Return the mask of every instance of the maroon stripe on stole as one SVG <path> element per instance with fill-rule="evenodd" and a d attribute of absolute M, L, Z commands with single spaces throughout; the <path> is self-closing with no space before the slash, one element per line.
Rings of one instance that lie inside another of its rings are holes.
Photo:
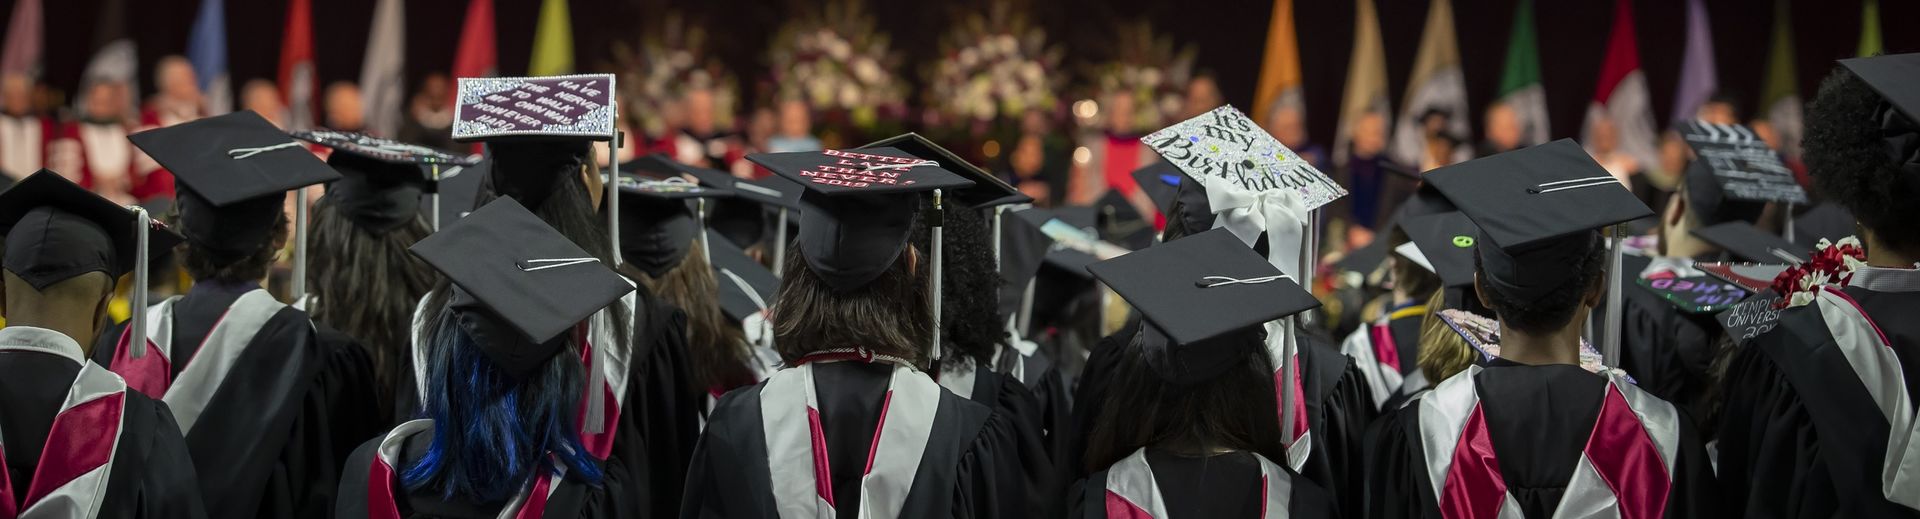
<path fill-rule="evenodd" d="M 0 519 L 15 519 L 18 515 L 9 474 L 4 468 L 0 468 Z M 0 443 L 0 460 L 5 460 L 5 452 L 4 445 Z"/>
<path fill-rule="evenodd" d="M 69 408 L 56 416 L 50 429 L 48 438 L 21 506 L 22 510 L 29 509 L 42 498 L 75 479 L 108 463 L 112 455 L 115 441 L 119 435 L 125 396 L 125 392 L 116 392 Z"/>
<path fill-rule="evenodd" d="M 1671 481 L 1654 442 L 1617 386 L 1609 384 L 1607 394 L 1594 429 L 1584 451 L 1601 478 L 1615 494 L 1622 519 L 1648 519 L 1662 517 L 1671 487 Z"/>
<path fill-rule="evenodd" d="M 1270 476 L 1266 474 L 1261 474 L 1261 487 L 1262 489 L 1260 502 L 1261 504 L 1261 510 L 1260 517 L 1263 518 L 1269 517 L 1267 508 L 1270 496 L 1267 495 L 1271 488 L 1268 484 L 1268 481 Z"/>
<path fill-rule="evenodd" d="M 1840 298 L 1850 304 L 1853 308 L 1869 325 L 1874 330 L 1882 345 L 1891 349 L 1892 343 L 1884 334 L 1877 324 L 1852 297 L 1848 295 L 1841 289 L 1830 286 L 1825 286 L 1824 289 Z"/>
<path fill-rule="evenodd" d="M 1105 500 L 1106 516 L 1110 519 L 1155 519 L 1151 514 L 1118 494 L 1109 490 L 1106 494 Z"/>
<path fill-rule="evenodd" d="M 893 392 L 890 388 L 883 400 L 883 405 L 880 411 L 880 416 L 870 446 L 869 454 L 863 474 L 870 474 L 877 451 L 881 441 Z"/>
<path fill-rule="evenodd" d="M 172 381 L 172 370 L 169 359 L 151 340 L 147 341 L 147 355 L 137 359 L 131 357 L 129 346 L 131 327 L 127 327 L 123 332 L 116 344 L 111 370 L 123 378 L 128 387 L 156 399 L 162 398 L 168 390 Z"/>
<path fill-rule="evenodd" d="M 1383 323 L 1369 326 L 1369 333 L 1371 342 L 1377 361 L 1382 364 L 1389 366 L 1396 371 L 1401 371 L 1401 363 L 1398 357 L 1397 346 L 1390 332 L 1389 326 Z"/>
<path fill-rule="evenodd" d="M 1452 457 L 1448 472 L 1444 480 L 1439 506 L 1442 517 L 1449 519 L 1468 519 L 1495 518 L 1504 504 L 1507 490 L 1488 433 L 1482 408 L 1477 402 L 1465 423 Z"/>
<path fill-rule="evenodd" d="M 388 465 L 387 461 L 376 456 L 370 470 L 367 491 L 368 519 L 400 519 L 400 515 L 397 509 L 397 501 L 393 491 L 396 485 L 392 467 Z"/>
<path fill-rule="evenodd" d="M 621 409 L 610 382 L 603 385 L 603 430 L 599 433 L 586 433 L 585 423 L 588 406 L 588 398 L 583 395 L 577 414 L 576 428 L 579 432 L 582 443 L 588 453 L 600 460 L 605 460 L 610 456 L 611 446 L 614 440 Z M 578 325 L 575 330 L 582 346 L 581 359 L 585 369 L 600 369 L 593 362 L 593 345 L 590 340 L 585 325 Z"/>
<path fill-rule="evenodd" d="M 1294 400 L 1293 430 L 1288 442 L 1290 445 L 1295 440 L 1307 433 L 1310 427 L 1301 382 L 1299 376 L 1299 367 L 1297 362 L 1289 362 L 1293 372 L 1292 380 Z M 1277 405 L 1285 396 L 1282 389 L 1287 382 L 1282 371 L 1276 370 L 1274 377 L 1275 396 Z M 1285 416 L 1284 407 L 1276 411 L 1278 416 Z"/>
<path fill-rule="evenodd" d="M 807 408 L 809 422 L 817 495 L 826 501 L 829 506 L 835 506 L 833 494 L 831 475 L 829 460 L 819 413 L 816 409 L 811 406 Z"/>
<path fill-rule="evenodd" d="M 550 489 L 552 474 L 551 470 L 542 470 L 536 479 L 530 494 L 519 511 L 515 515 L 515 519 L 539 519 L 543 516 Z"/>

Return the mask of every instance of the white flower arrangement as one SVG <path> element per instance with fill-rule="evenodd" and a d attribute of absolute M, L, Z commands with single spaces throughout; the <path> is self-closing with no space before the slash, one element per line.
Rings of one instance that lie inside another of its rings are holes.
<path fill-rule="evenodd" d="M 1016 120 L 1030 109 L 1054 110 L 1065 75 L 1061 69 L 1062 50 L 1048 45 L 1045 32 L 1026 18 L 1009 0 L 992 3 L 985 11 L 969 14 L 941 41 L 941 59 L 922 70 L 927 84 L 925 122 L 931 126 L 987 124 L 1003 120 Z"/>
<path fill-rule="evenodd" d="M 1191 77 L 1196 53 L 1190 46 L 1177 48 L 1170 38 L 1156 37 L 1149 22 L 1141 21 L 1122 25 L 1116 29 L 1114 41 L 1115 59 L 1094 68 L 1089 75 L 1093 80 L 1089 94 L 1101 103 L 1118 95 L 1132 96 L 1134 109 L 1131 128 L 1109 128 L 1118 132 L 1147 133 L 1172 124 L 1182 107 L 1184 90 Z M 1103 120 L 1094 124 L 1106 124 Z"/>
<path fill-rule="evenodd" d="M 623 115 L 636 119 L 638 129 L 651 137 L 661 137 L 669 130 L 665 114 L 676 112 L 675 106 L 690 88 L 708 88 L 713 94 L 716 126 L 723 130 L 732 129 L 734 122 L 733 115 L 740 102 L 736 80 L 715 58 L 706 55 L 706 35 L 702 24 L 689 23 L 678 13 L 668 13 L 636 50 L 623 45 L 616 47 L 615 54 L 623 96 Z"/>
<path fill-rule="evenodd" d="M 882 116 L 904 113 L 906 106 L 906 86 L 890 71 L 897 58 L 891 49 L 889 37 L 877 31 L 875 22 L 858 0 L 840 0 L 827 3 L 819 13 L 794 18 L 777 32 L 769 53 L 772 79 L 777 86 L 779 96 L 803 98 L 814 110 L 847 112 L 857 127 L 870 127 Z"/>

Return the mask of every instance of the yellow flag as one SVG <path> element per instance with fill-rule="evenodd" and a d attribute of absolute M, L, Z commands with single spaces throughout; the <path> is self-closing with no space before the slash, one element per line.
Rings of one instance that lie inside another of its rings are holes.
<path fill-rule="evenodd" d="M 566 0 L 545 0 L 540 11 L 529 69 L 529 76 L 545 76 L 571 74 L 574 70 L 573 36 L 571 32 L 569 8 Z"/>
<path fill-rule="evenodd" d="M 1265 54 L 1258 82 L 1252 115 L 1258 121 L 1264 122 L 1273 105 L 1284 94 L 1298 89 L 1303 84 L 1291 0 L 1275 0 L 1267 40 Z"/>

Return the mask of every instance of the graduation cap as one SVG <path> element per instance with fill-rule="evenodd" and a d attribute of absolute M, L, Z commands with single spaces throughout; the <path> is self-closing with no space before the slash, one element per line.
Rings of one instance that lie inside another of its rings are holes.
<path fill-rule="evenodd" d="M 478 161 L 427 148 L 355 133 L 327 131 L 300 131 L 292 134 L 293 138 L 327 147 L 333 150 L 326 161 L 342 178 L 328 186 L 327 193 L 344 217 L 356 226 L 376 234 L 381 234 L 412 221 L 417 217 L 422 195 L 434 192 L 436 174 L 429 172 L 426 168 L 444 165 L 466 166 Z"/>
<path fill-rule="evenodd" d="M 622 259 L 648 275 L 657 278 L 682 262 L 696 240 L 702 240 L 701 231 L 705 228 L 701 215 L 709 199 L 731 197 L 734 193 L 697 184 L 676 176 L 664 180 L 624 175 L 619 180 L 619 195 L 624 201 L 620 228 Z M 698 205 L 700 210 L 689 209 L 690 202 Z"/>
<path fill-rule="evenodd" d="M 1784 264 L 1758 263 L 1740 263 L 1722 262 L 1720 263 L 1696 263 L 1694 268 L 1715 278 L 1738 286 L 1748 292 L 1757 293 L 1769 289 L 1777 276 L 1791 266 Z"/>
<path fill-rule="evenodd" d="M 1033 199 L 991 173 L 965 160 L 958 155 L 916 133 L 909 132 L 868 144 L 857 149 L 893 148 L 917 158 L 938 162 L 941 167 L 973 182 L 973 186 L 959 190 L 953 195 L 963 206 L 976 209 L 998 205 L 1032 203 Z"/>
<path fill-rule="evenodd" d="M 1146 322 L 1141 331 L 1150 364 L 1161 377 L 1174 384 L 1190 384 L 1204 381 L 1234 367 L 1251 349 L 1265 349 L 1265 343 L 1258 339 L 1263 323 L 1318 307 L 1319 301 L 1229 232 L 1221 229 L 1201 233 L 1089 266 L 1091 273 L 1141 312 Z"/>
<path fill-rule="evenodd" d="M 828 150 L 812 152 L 752 154 L 746 158 L 806 188 L 801 200 L 808 206 L 800 221 L 800 249 L 809 266 L 832 288 L 842 291 L 858 289 L 889 268 L 905 248 L 917 217 L 918 195 L 936 190 L 949 190 L 971 186 L 972 182 L 934 161 L 920 159 L 894 148 L 868 148 L 855 151 Z"/>
<path fill-rule="evenodd" d="M 421 214 L 428 218 L 436 230 L 442 225 L 458 220 L 476 208 L 479 192 L 490 176 L 493 163 L 491 159 L 482 157 L 475 160 L 475 164 L 470 166 L 447 166 L 441 170 L 439 180 L 435 184 L 432 200 L 421 208 Z"/>
<path fill-rule="evenodd" d="M 1581 273 L 1566 267 L 1604 244 L 1596 229 L 1649 216 L 1654 213 L 1569 138 L 1503 153 L 1429 171 L 1424 178 L 1454 203 L 1481 230 L 1476 242 L 1488 285 L 1522 301 L 1535 301 Z"/>
<path fill-rule="evenodd" d="M 1041 208 L 1030 208 L 1014 212 L 1017 217 L 1049 237 L 1048 246 L 1043 257 L 1043 264 L 1079 279 L 1091 279 L 1092 275 L 1086 271 L 1086 267 L 1101 260 L 1092 254 L 1057 243 L 1057 239 L 1052 237 L 1057 233 L 1072 233 L 1085 238 L 1093 238 L 1084 232 L 1083 228 L 1075 225 L 1062 218 L 1055 211 Z"/>
<path fill-rule="evenodd" d="M 161 223 L 91 192 L 56 173 L 41 169 L 0 194 L 0 234 L 5 236 L 4 268 L 38 290 L 87 273 L 100 272 L 114 279 L 135 269 L 141 246 L 150 250 L 167 250 L 178 244 L 183 238 Z M 139 230 L 143 222 L 147 228 L 146 243 L 142 244 Z"/>
<path fill-rule="evenodd" d="M 224 255 L 248 254 L 265 244 L 276 224 L 274 215 L 282 211 L 286 191 L 336 180 L 342 176 L 295 140 L 252 111 L 241 111 L 133 134 L 128 139 L 175 176 L 183 234 L 188 241 L 205 250 Z"/>
<path fill-rule="evenodd" d="M 1471 286 L 1474 276 L 1474 263 L 1473 254 L 1480 232 L 1471 219 L 1458 211 L 1409 218 L 1400 223 L 1410 239 L 1431 266 L 1431 270 L 1437 274 L 1445 287 Z"/>
<path fill-rule="evenodd" d="M 1100 239 L 1120 244 L 1131 249 L 1141 249 L 1151 245 L 1154 238 L 1154 225 L 1138 211 L 1127 198 L 1117 190 L 1110 190 L 1095 205 L 1097 228 Z"/>
<path fill-rule="evenodd" d="M 1691 234 L 1701 239 L 1726 250 L 1739 259 L 1752 262 L 1798 264 L 1805 260 L 1793 252 L 1796 248 L 1792 243 L 1781 237 L 1759 229 L 1748 222 L 1740 221 L 1733 221 L 1707 227 L 1692 230 Z"/>
<path fill-rule="evenodd" d="M 766 310 L 774 300 L 780 281 L 769 269 L 752 259 L 740 248 L 724 240 L 712 242 L 709 249 L 713 255 L 711 264 L 719 287 L 719 305 L 730 320 L 738 323 Z"/>
<path fill-rule="evenodd" d="M 1003 281 L 999 293 L 999 310 L 1002 315 L 1012 316 L 1017 314 L 1027 288 L 1031 284 L 1049 255 L 1054 242 L 1039 226 L 1024 218 L 1007 218 L 1003 223 L 1000 238 L 1000 255 L 999 274 Z"/>
<path fill-rule="evenodd" d="M 1135 169 L 1131 175 L 1138 187 L 1145 192 L 1162 214 L 1169 212 L 1177 194 L 1184 174 L 1176 167 L 1162 162 Z"/>
<path fill-rule="evenodd" d="M 496 366 L 515 378 L 524 377 L 567 347 L 565 332 L 634 289 L 623 278 L 512 199 L 502 197 L 410 247 L 410 251 L 447 277 L 455 286 L 448 306 L 462 329 Z"/>
<path fill-rule="evenodd" d="M 512 140 L 571 140 L 610 141 L 615 131 L 615 76 L 611 74 L 584 74 L 562 76 L 522 77 L 458 78 L 452 136 L 457 142 Z"/>
<path fill-rule="evenodd" d="M 1880 127 L 1886 153 L 1896 167 L 1911 179 L 1920 179 L 1920 92 L 1916 92 L 1913 86 L 1920 81 L 1920 52 L 1841 60 L 1840 64 L 1862 79 L 1885 100 L 1886 104 L 1876 110 L 1875 116 Z"/>

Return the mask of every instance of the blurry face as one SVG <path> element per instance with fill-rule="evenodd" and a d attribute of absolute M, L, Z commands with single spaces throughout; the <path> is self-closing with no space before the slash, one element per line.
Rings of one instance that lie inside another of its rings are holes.
<path fill-rule="evenodd" d="M 1618 142 L 1616 128 L 1609 116 L 1598 116 L 1590 119 L 1591 130 L 1590 135 L 1590 140 L 1587 144 L 1593 147 L 1595 151 L 1602 153 L 1609 153 L 1615 151 Z"/>
<path fill-rule="evenodd" d="M 1305 138 L 1305 132 L 1303 112 L 1296 106 L 1283 106 L 1273 110 L 1267 122 L 1267 130 L 1283 145 L 1294 148 L 1304 144 Z"/>
<path fill-rule="evenodd" d="M 1750 129 L 1771 148 L 1777 151 L 1782 149 L 1779 134 L 1769 121 L 1762 119 L 1758 119 L 1750 123 Z"/>
<path fill-rule="evenodd" d="M 780 136 L 797 138 L 808 136 L 811 132 L 811 121 L 807 106 L 803 101 L 795 100 L 780 102 L 778 116 L 778 132 Z"/>
<path fill-rule="evenodd" d="M 1691 150 L 1678 133 L 1669 131 L 1662 138 L 1659 153 L 1660 166 L 1661 170 L 1675 176 L 1680 175 L 1691 159 Z"/>
<path fill-rule="evenodd" d="M 1044 164 L 1043 141 L 1038 135 L 1028 134 L 1018 140 L 1010 158 L 1012 167 L 1019 173 L 1029 173 L 1038 171 Z"/>
<path fill-rule="evenodd" d="M 715 127 L 714 100 L 711 92 L 704 89 L 696 89 L 687 93 L 683 100 L 683 107 L 688 129 L 699 134 L 707 134 L 712 133 Z"/>
<path fill-rule="evenodd" d="M 359 90 L 355 87 L 342 85 L 334 87 L 328 89 L 326 99 L 326 123 L 329 128 L 341 130 L 360 130 L 364 125 L 364 118 Z"/>
<path fill-rule="evenodd" d="M 437 109 L 444 108 L 450 108 L 451 104 L 450 100 L 451 88 L 449 79 L 443 75 L 436 74 L 426 77 L 421 87 L 422 96 L 429 104 Z"/>
<path fill-rule="evenodd" d="M 1737 124 L 1734 107 L 1730 103 L 1720 102 L 1710 102 L 1701 106 L 1697 112 L 1697 118 L 1704 122 L 1719 124 Z"/>
<path fill-rule="evenodd" d="M 0 107 L 10 114 L 24 114 L 30 112 L 32 107 L 33 84 L 26 76 L 18 75 L 6 75 L 0 82 Z"/>
<path fill-rule="evenodd" d="M 201 94 L 198 89 L 196 75 L 190 64 L 184 60 L 168 60 L 163 62 L 162 67 L 159 72 L 160 82 L 159 88 L 162 94 L 170 98 L 181 101 L 197 102 Z"/>
<path fill-rule="evenodd" d="M 1502 150 L 1518 148 L 1521 136 L 1521 125 L 1516 112 L 1510 107 L 1503 104 L 1496 104 L 1488 109 L 1486 116 L 1486 137 L 1493 145 Z"/>
<path fill-rule="evenodd" d="M 103 81 L 92 85 L 87 94 L 86 118 L 98 121 L 116 120 L 123 118 L 127 105 L 124 94 L 125 88 L 122 84 Z"/>
<path fill-rule="evenodd" d="M 254 82 L 248 84 L 242 93 L 242 108 L 256 112 L 277 126 L 281 123 L 279 119 L 284 106 L 280 99 L 279 94 L 272 84 L 263 82 Z"/>
<path fill-rule="evenodd" d="M 1216 81 L 1210 77 L 1201 76 L 1189 82 L 1185 96 L 1182 120 L 1198 116 L 1222 104 L 1221 96 Z"/>
<path fill-rule="evenodd" d="M 1378 112 L 1369 112 L 1356 122 L 1353 130 L 1352 141 L 1354 154 L 1361 157 L 1372 157 L 1377 155 L 1384 149 L 1386 141 L 1386 120 L 1384 115 Z"/>
<path fill-rule="evenodd" d="M 1128 131 L 1133 127 L 1134 101 L 1131 96 L 1123 94 L 1117 94 L 1109 97 L 1107 104 L 1104 108 L 1108 115 L 1109 129 L 1116 131 Z"/>

